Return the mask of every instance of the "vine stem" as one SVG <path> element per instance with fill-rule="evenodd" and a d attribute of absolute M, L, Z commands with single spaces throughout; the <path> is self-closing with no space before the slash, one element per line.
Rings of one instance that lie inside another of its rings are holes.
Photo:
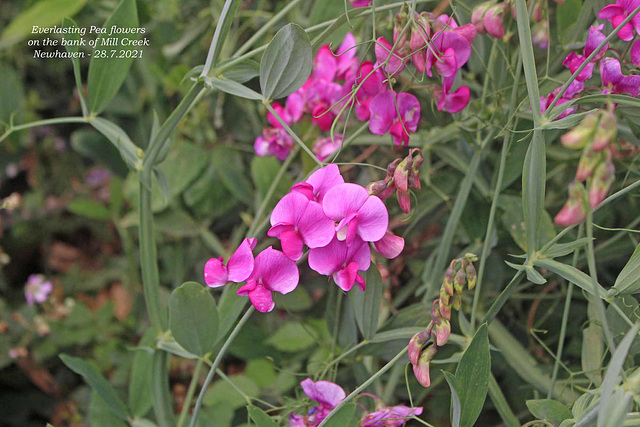
<path fill-rule="evenodd" d="M 207 389 L 214 377 L 218 366 L 233 341 L 255 310 L 255 308 L 252 304 L 249 309 L 248 309 L 235 327 L 221 348 L 212 364 L 209 372 L 202 387 L 196 402 L 189 426 L 191 427 L 195 427 L 203 401 Z"/>
<path fill-rule="evenodd" d="M 396 364 L 395 363 L 399 360 L 406 354 L 408 350 L 408 346 L 402 350 L 391 360 L 367 380 L 358 387 L 336 406 L 318 426 L 318 427 L 322 427 L 326 425 L 329 419 L 331 419 L 343 406 L 354 398 L 358 395 L 383 374 Z"/>
<path fill-rule="evenodd" d="M 203 363 L 203 359 L 198 359 L 198 360 L 195 366 L 193 374 L 187 393 L 180 415 L 177 423 L 177 427 L 182 427 L 186 418 L 188 412 L 191 405 L 191 402 L 195 393 L 195 388 L 196 388 L 199 376 Z"/>
<path fill-rule="evenodd" d="M 277 120 L 283 127 L 286 131 L 296 142 L 316 163 L 319 167 L 323 167 L 323 162 L 320 161 L 311 150 L 293 131 L 284 121 L 279 115 L 273 108 L 268 101 L 265 101 L 264 104 L 268 110 Z"/>
<path fill-rule="evenodd" d="M 31 128 L 41 126 L 57 124 L 74 123 L 89 123 L 89 119 L 84 117 L 62 117 L 60 118 L 49 119 L 36 121 L 16 126 L 10 125 L 4 133 L 0 137 L 0 142 L 4 140 L 14 132 Z"/>

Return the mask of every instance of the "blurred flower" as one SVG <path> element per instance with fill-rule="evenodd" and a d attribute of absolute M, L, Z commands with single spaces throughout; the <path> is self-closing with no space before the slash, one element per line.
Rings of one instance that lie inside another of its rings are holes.
<path fill-rule="evenodd" d="M 607 57 L 602 59 L 600 63 L 600 70 L 604 94 L 626 94 L 636 98 L 640 93 L 640 75 L 629 75 L 627 76 L 622 74 L 620 62 L 616 59 Z"/>
<path fill-rule="evenodd" d="M 589 190 L 589 198 L 591 208 L 596 208 L 607 196 L 615 179 L 615 168 L 610 155 L 605 161 L 601 162 L 595 170 L 592 179 Z"/>
<path fill-rule="evenodd" d="M 297 265 L 280 251 L 275 250 L 270 246 L 257 255 L 254 262 L 254 268 L 247 280 L 245 285 L 239 288 L 237 292 L 238 295 L 248 296 L 256 309 L 261 312 L 269 312 L 274 308 L 275 304 L 272 296 L 272 292 L 278 292 L 282 294 L 286 294 L 292 291 L 297 287 L 299 280 L 299 274 Z"/>
<path fill-rule="evenodd" d="M 112 176 L 111 172 L 108 170 L 98 166 L 94 166 L 86 173 L 84 178 L 85 182 L 89 188 L 93 189 L 97 189 L 103 186 L 108 183 Z"/>
<path fill-rule="evenodd" d="M 349 0 L 349 3 L 355 8 L 360 8 L 369 6 L 371 4 L 372 0 Z"/>
<path fill-rule="evenodd" d="M 290 150 L 294 147 L 295 143 L 291 136 L 282 128 L 274 128 L 268 127 L 263 130 L 263 134 L 257 138 L 254 143 L 254 150 L 258 156 L 267 156 L 272 155 L 280 160 L 284 160 L 288 157 Z"/>
<path fill-rule="evenodd" d="M 31 274 L 28 278 L 25 288 L 25 297 L 28 304 L 32 305 L 35 303 L 42 303 L 46 301 L 53 288 L 51 281 L 46 280 L 44 275 L 40 274 Z"/>
<path fill-rule="evenodd" d="M 532 29 L 532 41 L 534 45 L 543 50 L 547 49 L 549 45 L 549 25 L 547 20 L 544 20 L 535 24 Z"/>
<path fill-rule="evenodd" d="M 336 384 L 328 381 L 321 381 L 313 382 L 309 377 L 300 383 L 306 395 L 311 399 L 321 404 L 312 408 L 305 416 L 290 414 L 290 418 L 289 427 L 314 427 L 321 423 L 331 411 L 334 408 L 347 396 L 342 388 Z"/>
<path fill-rule="evenodd" d="M 22 357 L 27 357 L 28 355 L 28 351 L 26 347 L 22 346 L 17 346 L 19 347 L 10 348 L 8 351 L 8 356 L 12 359 L 14 359 Z"/>
<path fill-rule="evenodd" d="M 640 4 L 637 0 L 617 0 L 615 4 L 611 4 L 607 5 L 601 9 L 597 16 L 600 19 L 606 19 L 615 27 L 619 26 L 629 15 L 633 10 L 637 8 Z M 640 15 L 636 15 L 626 24 L 625 24 L 617 34 L 620 39 L 627 41 L 631 40 L 633 37 L 633 30 L 640 34 Z"/>
<path fill-rule="evenodd" d="M 409 419 L 422 413 L 422 407 L 411 408 L 403 405 L 396 406 L 379 408 L 377 411 L 367 414 L 360 423 L 360 427 L 399 427 L 405 424 Z"/>
<path fill-rule="evenodd" d="M 630 57 L 632 62 L 636 67 L 640 67 L 640 40 L 636 40 L 633 44 L 630 53 Z"/>
<path fill-rule="evenodd" d="M 244 239 L 229 260 L 225 266 L 223 257 L 209 259 L 205 265 L 204 270 L 204 279 L 206 284 L 211 287 L 219 287 L 224 285 L 229 282 L 239 283 L 245 281 L 251 273 L 254 267 L 254 260 L 252 252 L 257 243 L 257 239 Z"/>
<path fill-rule="evenodd" d="M 324 161 L 332 154 L 342 145 L 342 141 L 343 137 L 342 134 L 335 134 L 333 141 L 331 137 L 326 137 L 318 138 L 314 143 L 312 150 L 317 157 L 320 161 Z"/>
<path fill-rule="evenodd" d="M 491 0 L 480 4 L 474 8 L 472 13 L 471 20 L 472 25 L 476 28 L 477 33 L 486 34 L 486 30 L 484 24 L 484 17 L 488 9 L 495 5 L 495 0 Z"/>
<path fill-rule="evenodd" d="M 503 38 L 505 33 L 504 26 L 504 17 L 509 9 L 509 2 L 502 2 L 488 8 L 483 17 L 483 24 L 487 33 L 492 36 L 499 39 Z"/>

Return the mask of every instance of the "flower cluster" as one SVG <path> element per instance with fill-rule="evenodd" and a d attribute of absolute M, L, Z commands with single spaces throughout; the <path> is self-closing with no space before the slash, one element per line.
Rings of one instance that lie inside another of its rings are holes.
<path fill-rule="evenodd" d="M 247 282 L 236 291 L 240 295 L 247 295 L 258 311 L 267 312 L 274 308 L 272 292 L 285 294 L 294 290 L 298 286 L 299 274 L 295 261 L 302 259 L 304 246 L 309 248 L 308 262 L 311 269 L 323 275 L 330 276 L 341 289 L 348 291 L 356 284 L 364 291 L 366 286 L 364 279 L 359 273 L 368 270 L 371 262 L 370 242 L 383 257 L 392 258 L 398 256 L 404 247 L 404 239 L 388 232 L 389 214 L 379 197 L 370 195 L 365 188 L 359 185 L 345 182 L 337 166 L 332 164 L 315 171 L 305 182 L 297 183 L 276 205 L 270 217 L 271 227 L 266 234 L 280 240 L 282 252 L 269 247 L 254 258 L 252 252 L 256 245 L 256 239 L 245 239 L 225 265 L 223 258 L 212 258 L 206 264 L 204 270 L 204 281 L 211 287 L 222 286 L 229 282 Z"/>
<path fill-rule="evenodd" d="M 418 333 L 411 338 L 408 349 L 408 354 L 415 375 L 419 383 L 426 387 L 430 386 L 430 364 L 437 352 L 437 347 L 443 346 L 449 339 L 451 332 L 450 322 L 452 309 L 460 310 L 463 289 L 466 283 L 469 290 L 474 289 L 477 279 L 477 275 L 473 262 L 477 261 L 477 257 L 472 254 L 466 254 L 465 257 L 452 260 L 445 274 L 440 291 L 440 297 L 434 300 L 431 309 L 431 321 L 425 330 Z"/>
<path fill-rule="evenodd" d="M 309 377 L 300 383 L 306 395 L 311 399 L 321 404 L 310 409 L 306 416 L 290 414 L 289 421 L 289 427 L 313 427 L 318 426 L 337 405 L 345 399 L 346 395 L 343 389 L 337 384 L 327 381 L 321 381 L 313 382 Z M 407 422 L 407 420 L 422 413 L 422 407 L 411 408 L 406 406 L 400 405 L 389 407 L 381 405 L 376 411 L 365 414 L 360 423 L 360 427 L 399 427 Z"/>
<path fill-rule="evenodd" d="M 585 191 L 582 182 L 588 181 L 589 185 L 589 192 L 588 196 L 590 207 L 595 208 L 606 198 L 615 178 L 615 167 L 612 160 L 614 152 L 613 142 L 617 133 L 617 120 L 612 107 L 606 110 L 599 110 L 586 116 L 577 127 L 562 136 L 562 143 L 565 147 L 576 150 L 582 150 L 582 155 L 577 168 L 574 181 L 569 188 L 569 199 L 555 218 L 555 222 L 559 225 L 566 226 L 580 223 L 586 218 Z"/>
<path fill-rule="evenodd" d="M 24 289 L 26 300 L 29 306 L 35 303 L 42 303 L 46 301 L 53 288 L 51 281 L 47 280 L 42 274 L 30 274 Z"/>
<path fill-rule="evenodd" d="M 369 194 L 378 196 L 380 199 L 384 200 L 396 193 L 399 205 L 405 213 L 409 213 L 411 206 L 411 202 L 409 189 L 414 189 L 419 190 L 421 186 L 419 174 L 419 170 L 424 160 L 420 149 L 416 148 L 409 151 L 409 155 L 403 159 L 397 158 L 387 166 L 386 175 L 384 179 L 370 183 L 367 187 Z"/>

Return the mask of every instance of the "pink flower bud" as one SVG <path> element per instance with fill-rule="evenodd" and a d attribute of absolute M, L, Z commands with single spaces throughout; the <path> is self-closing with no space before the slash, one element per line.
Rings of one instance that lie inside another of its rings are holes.
<path fill-rule="evenodd" d="M 393 38 L 393 43 L 396 47 L 397 51 L 407 54 L 409 51 L 409 39 L 410 31 L 408 28 L 403 34 L 402 32 L 406 25 L 408 21 L 408 16 L 404 4 L 400 11 L 396 14 L 394 19 Z"/>
<path fill-rule="evenodd" d="M 590 206 L 593 208 L 597 207 L 607 196 L 615 179 L 615 167 L 610 159 L 600 163 L 594 172 L 589 193 Z"/>
<path fill-rule="evenodd" d="M 601 162 L 603 158 L 603 153 L 591 150 L 590 147 L 585 147 L 585 148 L 579 162 L 576 172 L 575 179 L 579 181 L 584 181 L 590 177 L 597 166 Z"/>
<path fill-rule="evenodd" d="M 453 297 L 452 302 L 452 308 L 456 310 L 460 310 L 461 305 L 462 295 L 461 293 L 458 293 Z"/>
<path fill-rule="evenodd" d="M 508 9 L 510 5 L 506 2 L 502 2 L 495 5 L 487 9 L 483 21 L 484 27 L 487 33 L 492 36 L 499 39 L 503 38 L 505 33 L 504 26 L 504 16 Z"/>
<path fill-rule="evenodd" d="M 585 202 L 586 196 L 584 186 L 579 182 L 573 182 L 569 187 L 569 198 L 561 210 L 554 219 L 557 224 L 561 226 L 568 226 L 577 224 L 583 221 L 586 217 Z"/>
<path fill-rule="evenodd" d="M 485 34 L 486 30 L 484 24 L 484 17 L 488 9 L 496 3 L 493 1 L 489 1 L 476 6 L 473 11 L 471 18 L 471 22 L 474 26 L 479 34 Z"/>
<path fill-rule="evenodd" d="M 617 119 L 614 113 L 608 110 L 600 110 L 597 115 L 600 117 L 599 125 L 596 129 L 591 145 L 591 149 L 597 151 L 603 150 L 610 145 L 611 142 L 615 137 L 617 133 Z"/>
<path fill-rule="evenodd" d="M 440 323 L 435 325 L 434 329 L 436 334 L 436 346 L 443 346 L 448 340 L 450 336 L 451 332 L 451 326 L 449 320 L 443 319 Z"/>
<path fill-rule="evenodd" d="M 405 213 L 409 213 L 411 209 L 411 196 L 409 191 L 402 191 L 398 190 L 396 194 L 397 194 L 397 196 L 398 202 L 401 208 Z"/>
<path fill-rule="evenodd" d="M 411 339 L 408 346 L 408 354 L 410 361 L 413 365 L 417 364 L 421 353 L 424 346 L 430 338 L 430 334 L 426 329 L 414 335 Z"/>
<path fill-rule="evenodd" d="M 413 371 L 415 376 L 417 380 L 422 386 L 426 387 L 430 387 L 430 360 L 429 355 L 426 351 L 423 352 L 418 361 L 419 362 L 413 365 Z M 428 347 L 434 347 L 433 345 Z"/>
<path fill-rule="evenodd" d="M 409 47 L 412 57 L 412 61 L 418 72 L 423 74 L 425 71 L 426 57 L 427 52 L 426 47 L 431 35 L 431 30 L 429 22 L 424 12 L 418 16 L 417 12 L 414 16 L 415 18 L 415 23 L 411 30 L 411 37 Z"/>
<path fill-rule="evenodd" d="M 466 267 L 466 273 L 467 279 L 468 289 L 471 290 L 475 287 L 477 280 L 477 274 L 476 270 L 474 266 L 470 261 L 469 263 Z"/>
<path fill-rule="evenodd" d="M 466 273 L 465 268 L 461 267 L 457 272 L 454 281 L 454 288 L 455 292 L 459 294 L 462 293 L 466 279 Z"/>
<path fill-rule="evenodd" d="M 561 137 L 562 144 L 566 147 L 572 149 L 582 149 L 590 143 L 596 130 L 598 120 L 595 114 L 588 114 L 580 123 L 580 124 L 570 131 L 565 134 Z"/>
<path fill-rule="evenodd" d="M 538 0 L 534 6 L 532 13 L 532 18 L 533 22 L 538 23 L 542 22 L 543 16 L 543 2 Z"/>
<path fill-rule="evenodd" d="M 406 156 L 398 165 L 395 170 L 393 175 L 394 181 L 396 186 L 399 191 L 406 191 L 408 188 L 408 183 L 410 171 L 410 168 L 412 164 L 412 160 L 410 156 Z"/>

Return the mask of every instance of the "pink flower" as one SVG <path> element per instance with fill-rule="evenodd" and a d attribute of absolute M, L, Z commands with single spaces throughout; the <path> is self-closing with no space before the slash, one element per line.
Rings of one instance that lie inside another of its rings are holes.
<path fill-rule="evenodd" d="M 415 22 L 411 32 L 410 46 L 411 58 L 414 65 L 419 73 L 424 73 L 426 64 L 426 47 L 431 35 L 431 27 L 427 16 L 425 12 L 424 12 L 419 15 L 415 13 Z"/>
<path fill-rule="evenodd" d="M 323 162 L 332 154 L 341 147 L 343 138 L 342 134 L 335 134 L 333 139 L 329 137 L 318 138 L 314 143 L 312 150 L 319 160 Z"/>
<path fill-rule="evenodd" d="M 294 121 L 292 116 L 289 111 L 285 108 L 278 102 L 273 102 L 271 105 L 278 115 L 287 125 L 291 125 Z M 282 126 L 273 114 L 269 110 L 267 113 L 267 120 L 270 125 L 275 128 L 282 128 Z"/>
<path fill-rule="evenodd" d="M 397 95 L 397 105 L 396 100 L 395 92 L 391 91 L 386 91 L 377 95 L 371 100 L 370 107 L 370 118 L 369 129 L 373 134 L 382 135 L 389 132 L 393 137 L 394 142 L 398 145 L 407 145 L 409 140 L 409 132 L 415 132 L 420 118 L 420 106 L 416 97 L 410 94 L 404 92 Z"/>
<path fill-rule="evenodd" d="M 396 50 L 392 50 L 393 45 L 383 37 L 379 37 L 376 42 L 374 50 L 377 62 L 380 64 L 384 64 L 383 69 L 388 76 L 392 76 L 401 72 L 405 66 L 405 61 L 402 54 Z"/>
<path fill-rule="evenodd" d="M 405 424 L 409 419 L 422 413 L 422 407 L 411 408 L 403 405 L 397 405 L 399 406 L 388 407 L 384 407 L 365 416 L 361 422 L 360 427 L 399 427 Z"/>
<path fill-rule="evenodd" d="M 254 143 L 254 150 L 258 156 L 268 156 L 273 155 L 280 160 L 285 160 L 288 156 L 295 143 L 289 134 L 282 128 L 276 128 L 268 127 L 263 130 L 263 134 L 261 136 L 257 137 Z"/>
<path fill-rule="evenodd" d="M 640 0 L 617 0 L 615 4 L 610 4 L 602 8 L 598 14 L 597 18 L 609 20 L 614 27 L 619 26 L 640 4 Z M 627 41 L 631 40 L 633 37 L 633 30 L 635 29 L 636 33 L 640 33 L 640 15 L 636 15 L 631 21 L 624 25 L 617 34 L 620 39 Z"/>
<path fill-rule="evenodd" d="M 600 163 L 594 172 L 589 192 L 590 207 L 596 208 L 607 196 L 615 179 L 615 167 L 610 158 Z"/>
<path fill-rule="evenodd" d="M 349 0 L 349 3 L 355 8 L 360 8 L 369 6 L 371 4 L 372 0 Z"/>
<path fill-rule="evenodd" d="M 488 8 L 483 17 L 483 22 L 484 28 L 489 35 L 499 39 L 503 38 L 505 33 L 504 26 L 504 16 L 509 7 L 509 3 L 503 2 Z"/>
<path fill-rule="evenodd" d="M 344 390 L 338 385 L 328 381 L 321 381 L 313 382 L 309 377 L 300 383 L 306 395 L 311 399 L 317 401 L 321 405 L 312 408 L 306 416 L 291 414 L 289 427 L 314 427 L 324 420 L 331 410 L 337 406 L 346 396 Z"/>
<path fill-rule="evenodd" d="M 638 40 L 633 43 L 630 53 L 630 57 L 632 62 L 636 67 L 640 67 L 640 40 Z"/>
<path fill-rule="evenodd" d="M 356 102 L 355 109 L 357 118 L 362 121 L 370 120 L 370 104 L 372 99 L 378 94 L 386 90 L 385 77 L 379 66 L 375 65 L 371 61 L 366 61 L 361 64 L 357 77 L 356 75 L 355 83 L 360 86 L 356 94 Z"/>
<path fill-rule="evenodd" d="M 204 279 L 206 284 L 211 287 L 219 287 L 224 285 L 229 282 L 239 283 L 245 281 L 251 273 L 254 267 L 254 258 L 252 252 L 257 243 L 257 239 L 252 238 L 250 239 L 244 239 L 225 266 L 223 257 L 209 259 L 205 265 L 204 270 Z"/>
<path fill-rule="evenodd" d="M 24 289 L 26 302 L 27 301 L 28 305 L 32 305 L 35 303 L 42 303 L 46 301 L 53 288 L 51 281 L 46 280 L 44 275 L 40 274 L 30 274 Z"/>
<path fill-rule="evenodd" d="M 358 69 L 359 61 L 358 57 L 356 55 L 356 40 L 352 33 L 347 33 L 341 44 L 336 52 L 336 59 L 337 63 L 336 72 L 336 79 L 340 80 L 344 80 L 348 82 L 353 80 Z"/>
<path fill-rule="evenodd" d="M 457 71 L 468 61 L 471 53 L 471 48 L 470 43 L 467 37 L 475 38 L 475 28 L 470 24 L 451 30 L 446 30 L 440 31 L 433 36 L 432 40 L 432 44 L 427 51 L 426 64 L 426 70 L 427 75 L 432 76 L 431 68 L 435 65 L 437 72 L 444 77 L 450 77 L 455 75 Z M 472 35 L 466 32 L 466 29 L 472 30 Z"/>
<path fill-rule="evenodd" d="M 569 187 L 569 198 L 561 210 L 554 219 L 555 223 L 561 226 L 568 226 L 577 224 L 585 220 L 586 216 L 585 207 L 583 203 L 584 195 L 585 191 L 583 185 L 579 182 L 572 182 Z"/>
<path fill-rule="evenodd" d="M 308 179 L 304 182 L 295 184 L 291 189 L 291 191 L 300 193 L 304 195 L 310 200 L 322 203 L 325 195 L 330 189 L 341 184 L 344 184 L 344 179 L 340 174 L 338 166 L 334 164 L 331 164 L 319 169 L 310 175 Z"/>
<path fill-rule="evenodd" d="M 286 294 L 292 291 L 297 287 L 299 280 L 299 273 L 296 264 L 281 252 L 269 247 L 256 256 L 253 271 L 246 281 L 247 283 L 238 289 L 237 295 L 248 295 L 252 303 L 259 312 L 269 312 L 274 308 L 275 304 L 272 297 L 272 292 L 278 292 L 282 294 Z"/>
<path fill-rule="evenodd" d="M 453 92 L 450 92 L 454 79 L 454 76 L 449 78 L 443 78 L 443 86 L 435 86 L 435 95 L 437 102 L 437 109 L 440 111 L 445 111 L 451 113 L 456 113 L 464 109 L 468 104 L 470 97 L 470 92 L 468 86 L 461 86 Z"/>
<path fill-rule="evenodd" d="M 270 221 L 272 226 L 267 233 L 270 237 L 279 237 L 284 253 L 291 259 L 295 261 L 302 257 L 304 244 L 311 248 L 326 246 L 335 235 L 334 222 L 325 216 L 322 205 L 309 199 L 298 192 L 293 192 L 284 196 L 275 207 L 271 215 Z"/>
<path fill-rule="evenodd" d="M 374 246 L 379 253 L 386 258 L 391 259 L 395 258 L 401 253 L 404 248 L 405 243 L 403 238 L 395 235 L 387 230 L 383 238 L 378 241 L 374 242 Z"/>
<path fill-rule="evenodd" d="M 572 74 L 576 72 L 578 68 L 582 65 L 588 56 L 595 51 L 599 44 L 605 40 L 606 36 L 603 35 L 601 31 L 603 25 L 596 27 L 591 26 L 586 44 L 583 50 L 583 55 L 581 55 L 571 52 L 567 55 L 563 62 L 563 66 L 568 67 Z M 587 66 L 580 72 L 576 78 L 579 81 L 585 81 L 591 78 L 594 67 L 596 62 L 601 59 L 608 49 L 608 42 L 597 54 Z"/>
<path fill-rule="evenodd" d="M 375 242 L 383 238 L 387 230 L 389 220 L 387 210 L 383 202 L 376 196 L 370 196 L 365 188 L 359 185 L 351 183 L 346 183 L 335 186 L 326 193 L 322 205 L 325 216 L 338 223 L 335 228 L 338 240 L 345 241 L 350 246 L 356 236 L 367 242 Z"/>
<path fill-rule="evenodd" d="M 356 282 L 360 289 L 364 291 L 366 287 L 365 281 L 358 271 L 365 271 L 369 268 L 371 260 L 371 255 L 369 245 L 358 237 L 355 237 L 351 245 L 347 245 L 346 243 L 335 238 L 325 247 L 311 249 L 309 253 L 309 265 L 311 269 L 323 275 L 331 276 L 338 287 L 348 292 Z"/>
<path fill-rule="evenodd" d="M 576 95 L 584 90 L 584 83 L 575 79 L 568 87 L 564 94 L 555 105 L 559 105 L 568 102 Z M 541 112 L 544 113 L 548 107 L 552 103 L 559 93 L 562 87 L 558 87 L 545 97 L 541 97 Z M 557 118 L 558 119 L 563 118 L 577 111 L 577 106 L 566 108 Z"/>
<path fill-rule="evenodd" d="M 600 70 L 602 82 L 604 87 L 603 92 L 605 94 L 613 93 L 614 94 L 626 94 L 636 98 L 640 93 L 640 75 L 632 75 L 626 76 L 622 74 L 620 62 L 616 59 L 607 57 L 602 59 L 600 63 Z"/>

